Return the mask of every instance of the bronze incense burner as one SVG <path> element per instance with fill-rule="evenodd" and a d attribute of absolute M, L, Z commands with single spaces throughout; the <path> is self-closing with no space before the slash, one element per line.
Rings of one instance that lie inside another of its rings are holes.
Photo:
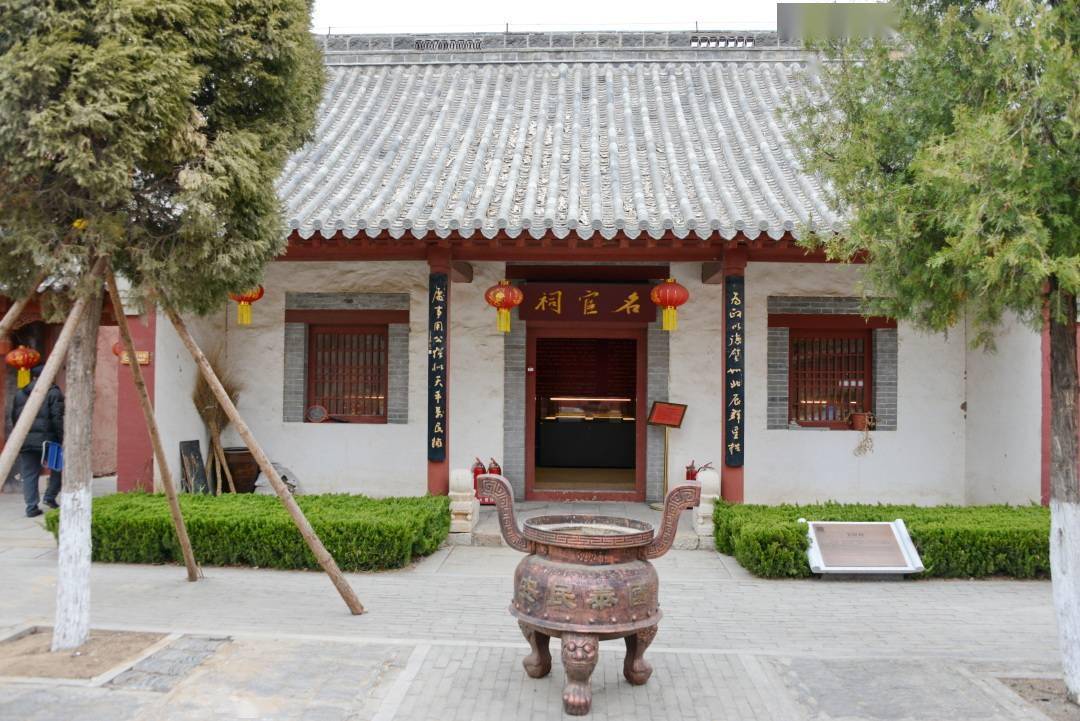
<path fill-rule="evenodd" d="M 533 652 L 523 661 L 528 676 L 539 679 L 551 671 L 551 657 L 548 646 L 551 636 L 560 637 L 566 677 L 563 695 L 564 709 L 570 715 L 588 714 L 591 704 L 590 677 L 598 661 L 599 641 L 624 637 L 627 650 L 622 673 L 632 685 L 646 684 L 653 670 L 642 656 L 656 635 L 660 617 L 657 574 L 649 560 L 666 554 L 674 541 L 680 512 L 700 502 L 700 485 L 690 484 L 675 487 L 666 496 L 659 535 L 649 523 L 623 518 L 574 514 L 529 518 L 520 530 L 514 515 L 512 489 L 506 477 L 488 474 L 478 476 L 479 495 L 494 498 L 501 532 L 508 546 L 528 554 L 516 567 L 511 615 L 515 616 Z"/>

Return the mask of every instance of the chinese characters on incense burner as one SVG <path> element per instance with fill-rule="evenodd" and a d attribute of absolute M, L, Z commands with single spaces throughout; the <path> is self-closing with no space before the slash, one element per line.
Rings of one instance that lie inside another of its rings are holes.
<path fill-rule="evenodd" d="M 428 401 L 428 460 L 432 462 L 443 462 L 446 457 L 447 364 L 448 290 L 448 275 L 444 273 L 432 273 L 429 277 L 429 296 Z"/>
<path fill-rule="evenodd" d="M 743 465 L 744 451 L 744 362 L 745 358 L 744 305 L 744 278 L 740 276 L 727 276 L 724 280 L 725 304 L 725 341 L 724 345 L 725 361 L 725 464 L 730 467 L 739 467 Z"/>

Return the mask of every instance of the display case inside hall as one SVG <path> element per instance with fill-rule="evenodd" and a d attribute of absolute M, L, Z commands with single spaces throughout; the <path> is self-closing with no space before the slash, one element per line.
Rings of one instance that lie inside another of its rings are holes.
<path fill-rule="evenodd" d="M 635 464 L 636 424 L 634 399 L 628 397 L 562 396 L 540 397 L 537 449 L 537 465 L 543 467 L 580 468 L 633 468 Z"/>

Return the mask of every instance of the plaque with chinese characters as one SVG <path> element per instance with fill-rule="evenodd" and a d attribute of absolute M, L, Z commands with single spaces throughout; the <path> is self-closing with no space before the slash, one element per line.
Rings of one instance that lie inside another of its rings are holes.
<path fill-rule="evenodd" d="M 606 323 L 650 323 L 656 320 L 656 307 L 648 296 L 652 286 L 647 285 L 562 283 L 530 283 L 523 285 L 524 300 L 519 309 L 520 318 L 527 321 L 568 321 Z"/>
<path fill-rule="evenodd" d="M 428 361 L 428 461 L 441 462 L 446 459 L 447 363 L 448 292 L 448 275 L 444 273 L 432 273 L 429 277 L 429 336 Z"/>
<path fill-rule="evenodd" d="M 725 392 L 725 464 L 730 467 L 742 467 L 744 460 L 744 399 L 745 384 L 744 371 L 745 349 L 744 298 L 744 278 L 740 276 L 726 276 L 724 280 L 725 302 L 724 382 Z"/>

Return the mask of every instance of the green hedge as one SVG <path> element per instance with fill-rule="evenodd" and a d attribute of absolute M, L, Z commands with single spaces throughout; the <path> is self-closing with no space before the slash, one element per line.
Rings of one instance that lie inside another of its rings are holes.
<path fill-rule="evenodd" d="M 432 553 L 447 536 L 449 529 L 448 497 L 435 496 L 376 499 L 354 495 L 308 495 L 296 499 L 319 536 L 340 567 L 347 571 L 374 570 L 403 567 L 414 557 Z M 198 563 L 215 566 L 248 566 L 287 569 L 319 568 L 317 562 L 277 497 L 250 494 L 213 496 L 183 494 L 179 500 Z M 140 493 L 120 493 L 93 500 L 92 551 L 93 561 L 136 563 L 180 563 L 182 559 L 164 495 Z M 46 527 L 56 536 L 59 524 L 59 511 L 50 511 L 46 516 Z"/>
<path fill-rule="evenodd" d="M 922 577 L 967 577 L 1008 576 L 1018 578 L 1049 577 L 1049 510 L 1040 506 L 937 506 L 931 507 L 888 505 L 827 504 L 766 506 L 718 503 L 714 513 L 716 548 L 722 553 L 732 555 L 750 572 L 763 577 L 806 577 L 812 575 L 805 555 L 809 544 L 805 525 L 797 522 L 799 518 L 821 521 L 890 521 L 903 518 L 925 567 Z"/>

